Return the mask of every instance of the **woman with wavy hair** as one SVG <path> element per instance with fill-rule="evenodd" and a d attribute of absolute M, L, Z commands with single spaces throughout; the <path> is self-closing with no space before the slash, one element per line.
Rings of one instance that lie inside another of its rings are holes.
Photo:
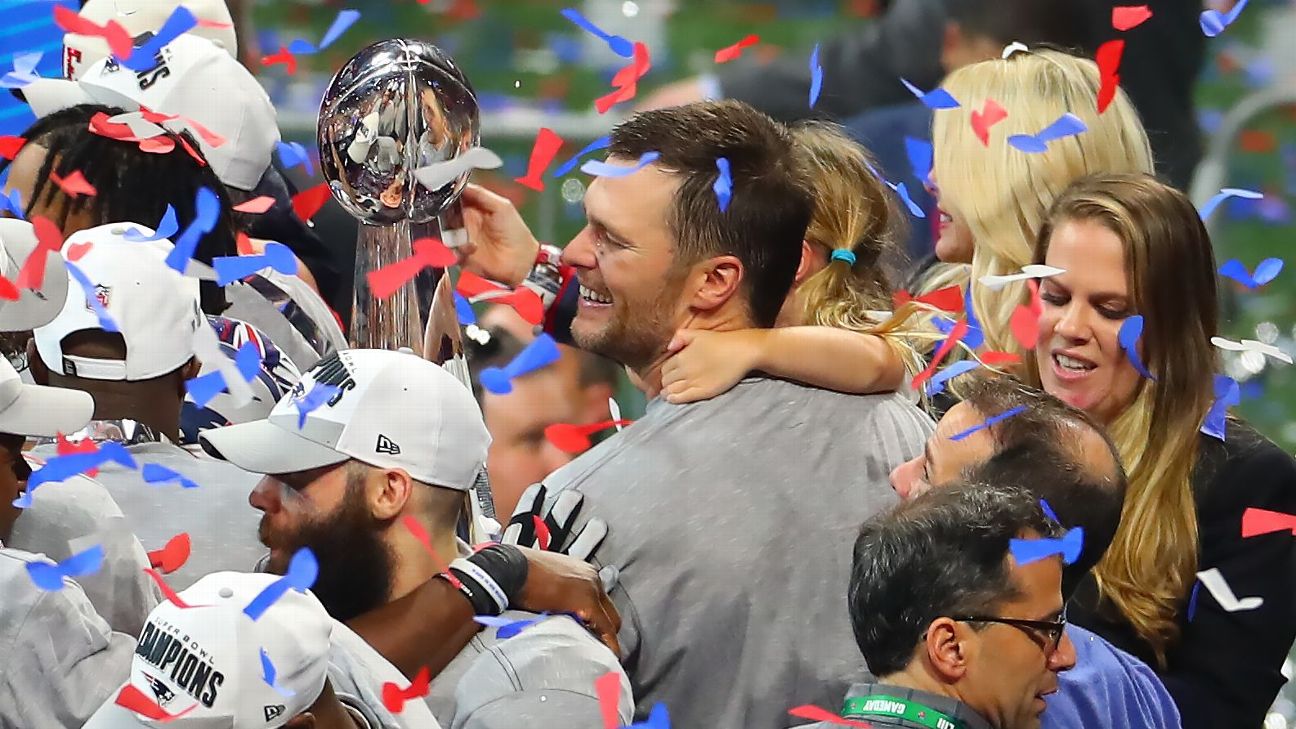
<path fill-rule="evenodd" d="M 1178 703 L 1185 727 L 1258 727 L 1284 680 L 1279 670 L 1296 634 L 1296 540 L 1282 532 L 1242 539 L 1240 525 L 1248 507 L 1296 513 L 1296 461 L 1237 418 L 1213 415 L 1211 427 L 1203 428 L 1214 403 L 1217 354 L 1211 340 L 1217 329 L 1216 269 L 1210 239 L 1196 209 L 1183 194 L 1145 175 L 1101 174 L 1079 180 L 1059 196 L 1041 225 L 1031 261 L 1065 270 L 1041 281 L 1040 338 L 1027 368 L 1027 380 L 1105 423 L 1130 477 L 1120 524 L 1110 547 L 1093 572 L 1095 584 L 1081 588 L 1071 607 L 1070 618 L 1153 665 Z M 1237 597 L 1264 599 L 1255 609 L 1233 611 L 1200 585 L 1197 574 L 1216 569 Z M 1119 330 L 1134 315 L 1143 316 L 1144 329 L 1132 355 L 1121 348 Z M 1140 375 L 1136 356 L 1153 379 Z"/>

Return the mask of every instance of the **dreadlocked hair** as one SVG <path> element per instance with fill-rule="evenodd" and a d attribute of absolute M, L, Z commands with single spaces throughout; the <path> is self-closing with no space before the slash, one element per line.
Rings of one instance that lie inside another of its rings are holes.
<path fill-rule="evenodd" d="M 90 215 L 91 226 L 120 222 L 130 222 L 156 228 L 170 204 L 182 228 L 196 217 L 196 194 L 201 187 L 209 188 L 220 201 L 220 213 L 215 228 L 200 239 L 193 258 L 209 265 L 215 257 L 237 255 L 236 234 L 228 192 L 211 167 L 202 158 L 197 142 L 186 132 L 163 132 L 176 146 L 168 153 L 144 152 L 137 143 L 118 140 L 89 131 L 90 119 L 100 112 L 110 116 L 126 113 L 121 109 L 103 105 L 83 104 L 60 110 L 38 120 L 21 135 L 27 141 L 48 151 L 36 177 L 30 199 L 25 202 L 24 215 L 28 217 L 38 204 L 53 212 L 49 217 L 66 232 L 69 217 L 80 212 Z M 64 177 L 78 170 L 97 194 L 70 196 L 51 180 L 51 173 Z M 227 306 L 223 291 L 212 282 L 200 282 L 203 312 L 217 315 Z M 10 161 L 0 159 L 0 175 L 9 167 Z"/>

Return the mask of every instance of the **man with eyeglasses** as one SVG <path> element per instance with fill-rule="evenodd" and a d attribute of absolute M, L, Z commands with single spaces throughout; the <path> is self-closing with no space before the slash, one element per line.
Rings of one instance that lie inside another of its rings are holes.
<path fill-rule="evenodd" d="M 859 648 L 877 682 L 852 685 L 840 710 L 844 718 L 878 727 L 923 727 L 927 729 L 1036 729 L 1046 705 L 1044 697 L 1057 691 L 1059 674 L 1075 665 L 1074 646 L 1066 636 L 1060 553 L 1031 561 L 1017 559 L 1010 547 L 1014 539 L 1055 539 L 1061 531 L 1030 493 L 1014 486 L 979 483 L 974 473 L 968 483 L 933 491 L 863 525 L 855 544 L 848 602 L 852 626 Z"/>

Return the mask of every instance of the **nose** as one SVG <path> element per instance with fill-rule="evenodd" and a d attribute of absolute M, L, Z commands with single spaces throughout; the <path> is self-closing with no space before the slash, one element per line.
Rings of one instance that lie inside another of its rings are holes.
<path fill-rule="evenodd" d="M 264 513 L 270 514 L 279 511 L 281 507 L 280 490 L 282 486 L 277 480 L 265 475 L 258 483 L 249 495 L 249 504 L 254 508 Z"/>
<path fill-rule="evenodd" d="M 1085 308 L 1073 301 L 1065 307 L 1054 328 L 1055 333 L 1071 341 L 1087 341 L 1090 337 L 1092 331 Z"/>
<path fill-rule="evenodd" d="M 920 469 L 921 455 L 899 465 L 892 470 L 889 477 L 891 485 L 902 500 L 909 500 Z"/>
<path fill-rule="evenodd" d="M 580 269 L 592 269 L 595 265 L 595 258 L 592 239 L 593 235 L 590 229 L 588 225 L 563 249 L 560 260 L 562 264 Z"/>
<path fill-rule="evenodd" d="M 1068 633 L 1064 632 L 1057 648 L 1049 657 L 1049 670 L 1057 672 L 1065 671 L 1069 670 L 1075 666 L 1076 660 L 1075 648 L 1070 638 Z"/>

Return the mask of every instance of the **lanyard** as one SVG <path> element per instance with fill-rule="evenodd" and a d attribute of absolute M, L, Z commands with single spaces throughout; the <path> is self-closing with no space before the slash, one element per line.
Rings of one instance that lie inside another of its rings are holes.
<path fill-rule="evenodd" d="M 919 724 L 930 729 L 965 729 L 964 722 L 912 700 L 886 695 L 875 694 L 862 697 L 848 698 L 845 702 L 842 713 L 844 717 L 866 718 L 873 716 L 896 718 Z"/>

